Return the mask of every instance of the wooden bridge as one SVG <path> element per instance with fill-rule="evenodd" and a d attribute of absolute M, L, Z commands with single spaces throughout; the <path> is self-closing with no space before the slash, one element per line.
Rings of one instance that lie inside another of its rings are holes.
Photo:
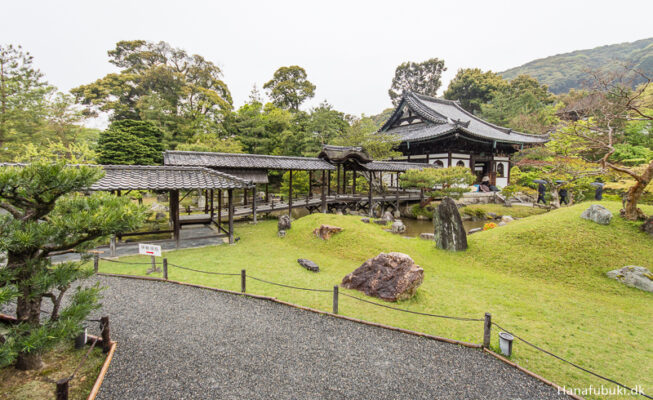
<path fill-rule="evenodd" d="M 324 212 L 353 208 L 366 211 L 370 214 L 375 205 L 388 206 L 398 210 L 400 203 L 421 200 L 420 191 L 396 191 L 372 195 L 366 194 L 344 194 L 325 196 L 310 196 L 296 197 L 291 200 L 273 199 L 267 202 L 261 202 L 253 201 L 249 204 L 234 206 L 233 216 L 239 218 L 251 216 L 255 222 L 258 215 L 281 211 L 290 211 L 297 208 L 305 208 L 312 212 Z M 180 215 L 180 225 L 203 224 L 208 224 L 212 222 L 221 229 L 223 209 L 219 207 L 212 213 L 208 212 L 196 214 Z M 228 215 L 226 207 L 223 215 Z"/>

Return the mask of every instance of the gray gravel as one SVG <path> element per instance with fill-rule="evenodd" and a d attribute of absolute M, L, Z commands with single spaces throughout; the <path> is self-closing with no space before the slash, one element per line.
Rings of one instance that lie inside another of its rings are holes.
<path fill-rule="evenodd" d="M 271 302 L 167 283 L 107 277 L 97 277 L 105 287 L 102 314 L 111 316 L 112 336 L 119 344 L 97 399 L 322 399 L 356 398 L 361 399 L 547 399 L 560 397 L 556 390 L 479 351 L 304 311 Z"/>

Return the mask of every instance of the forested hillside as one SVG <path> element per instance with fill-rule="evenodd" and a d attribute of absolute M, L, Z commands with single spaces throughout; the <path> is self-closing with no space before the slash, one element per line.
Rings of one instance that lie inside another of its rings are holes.
<path fill-rule="evenodd" d="M 628 62 L 635 68 L 647 72 L 649 76 L 653 74 L 653 37 L 632 42 L 609 45 L 557 55 L 535 60 L 520 66 L 498 73 L 505 78 L 512 79 L 522 74 L 526 74 L 535 78 L 542 84 L 546 84 L 552 92 L 558 94 L 567 92 L 573 88 L 582 88 L 587 78 L 586 70 L 605 68 L 615 69 L 619 67 L 621 62 Z"/>

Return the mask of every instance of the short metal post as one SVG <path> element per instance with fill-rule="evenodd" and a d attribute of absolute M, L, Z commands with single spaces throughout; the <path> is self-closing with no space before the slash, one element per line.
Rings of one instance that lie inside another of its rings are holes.
<path fill-rule="evenodd" d="M 151 258 L 151 263 L 152 271 L 155 272 L 157 268 L 156 267 L 156 260 L 154 255 L 152 255 Z"/>
<path fill-rule="evenodd" d="M 69 386 L 69 381 L 68 377 L 63 379 L 56 382 L 56 400 L 68 400 Z"/>
<path fill-rule="evenodd" d="M 490 346 L 491 334 L 491 314 L 489 313 L 485 313 L 484 328 L 483 347 L 485 348 L 489 348 Z"/>
<path fill-rule="evenodd" d="M 97 273 L 98 273 L 99 269 L 99 254 L 95 254 L 94 257 L 94 272 Z"/>
<path fill-rule="evenodd" d="M 246 292 L 246 271 L 247 270 L 243 269 L 241 271 L 241 292 L 244 293 Z"/>
<path fill-rule="evenodd" d="M 109 317 L 107 316 L 103 316 L 105 317 L 101 317 L 100 321 L 102 328 L 101 334 L 102 340 L 102 348 L 104 353 L 108 353 L 110 349 L 111 345 L 110 332 Z"/>
<path fill-rule="evenodd" d="M 339 288 L 337 285 L 333 287 L 333 314 L 338 314 L 338 300 L 339 292 Z"/>
<path fill-rule="evenodd" d="M 111 238 L 110 243 L 110 253 L 111 257 L 115 257 L 116 255 L 116 237 L 114 234 Z"/>
<path fill-rule="evenodd" d="M 168 280 L 168 265 L 167 258 L 164 258 L 163 261 L 163 278 L 166 280 Z"/>

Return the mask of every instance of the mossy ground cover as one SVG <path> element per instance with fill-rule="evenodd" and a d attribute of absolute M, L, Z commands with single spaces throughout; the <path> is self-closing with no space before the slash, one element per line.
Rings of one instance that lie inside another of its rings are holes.
<path fill-rule="evenodd" d="M 653 392 L 653 319 L 651 313 L 653 294 L 627 287 L 606 277 L 605 272 L 628 265 L 638 265 L 653 269 L 653 240 L 638 230 L 637 225 L 618 218 L 619 202 L 603 202 L 616 215 L 609 226 L 601 226 L 578 217 L 590 203 L 579 204 L 512 222 L 506 226 L 471 235 L 467 252 L 453 253 L 437 250 L 431 242 L 418 239 L 408 239 L 383 231 L 382 227 L 361 222 L 360 217 L 314 214 L 296 220 L 285 238 L 276 237 L 276 221 L 239 225 L 236 232 L 241 239 L 238 244 L 167 252 L 169 263 L 205 270 L 236 273 L 245 268 L 248 275 L 286 284 L 313 288 L 330 289 L 367 259 L 381 252 L 399 251 L 409 254 L 425 271 L 424 283 L 414 298 L 399 303 L 398 307 L 430 313 L 480 318 L 489 311 L 495 322 L 546 349 L 623 383 L 642 386 L 646 392 Z M 340 296 L 340 313 L 353 317 L 475 343 L 482 342 L 482 323 L 432 318 L 388 310 Z M 580 388 L 608 384 L 516 341 L 512 360 L 525 367 L 561 385 Z M 290 289 L 266 284 L 248 279 L 248 292 L 272 296 L 287 301 L 324 310 L 331 310 L 331 295 Z M 200 274 L 170 267 L 170 279 L 240 291 L 240 278 Z M 100 271 L 143 275 L 148 267 L 101 262 Z M 323 223 L 344 227 L 344 231 L 326 242 L 315 238 L 311 231 Z M 297 265 L 296 258 L 308 258 L 319 264 L 322 272 L 312 273 Z M 497 330 L 493 329 L 492 346 L 498 348 Z M 642 207 L 646 213 L 653 214 L 653 207 Z M 146 260 L 138 257 L 127 257 L 125 261 Z M 359 292 L 345 291 L 350 294 L 363 297 Z"/>
<path fill-rule="evenodd" d="M 461 209 L 462 213 L 472 216 L 476 216 L 480 218 L 485 218 L 490 213 L 494 213 L 498 215 L 509 215 L 515 218 L 524 218 L 545 213 L 546 210 L 538 207 L 518 206 L 506 207 L 499 204 L 477 204 L 473 205 L 469 205 Z"/>
<path fill-rule="evenodd" d="M 56 385 L 47 380 L 57 381 L 72 374 L 88 350 L 88 346 L 78 350 L 73 347 L 72 340 L 57 346 L 43 355 L 44 368 L 36 371 L 18 371 L 12 366 L 0 369 L 0 399 L 10 400 L 54 399 Z M 90 392 L 98 376 L 105 358 L 100 346 L 95 347 L 84 364 L 70 383 L 69 392 L 70 399 L 86 399 Z"/>

